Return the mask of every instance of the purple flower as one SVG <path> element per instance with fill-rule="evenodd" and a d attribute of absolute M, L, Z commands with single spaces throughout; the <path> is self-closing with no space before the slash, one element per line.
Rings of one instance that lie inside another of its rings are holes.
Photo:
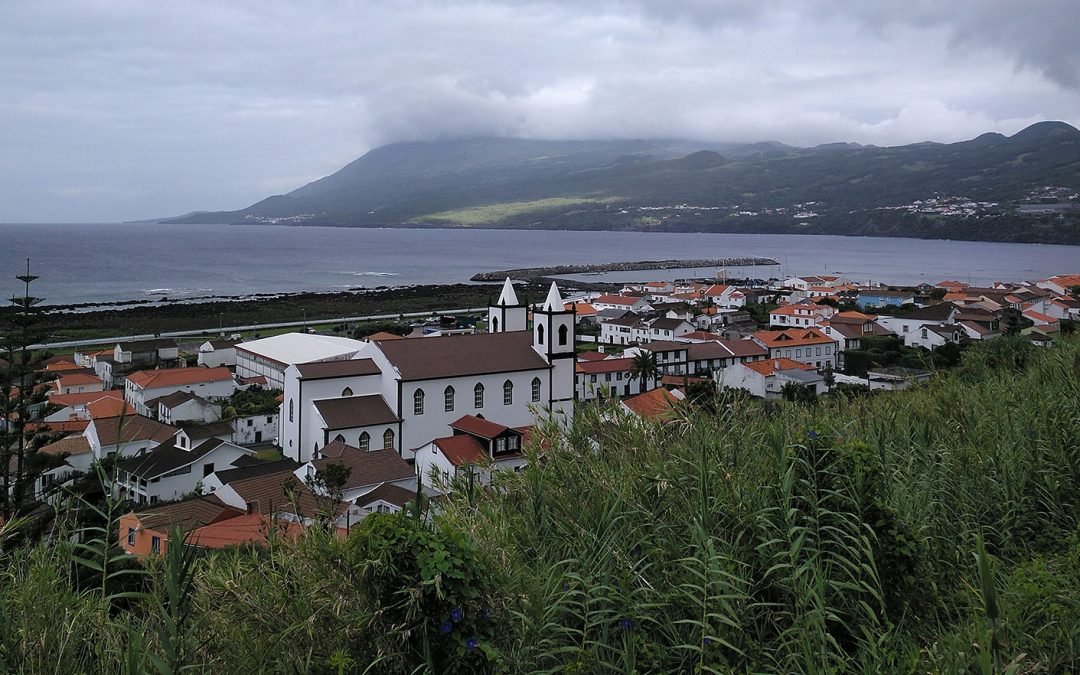
<path fill-rule="evenodd" d="M 712 643 L 712 639 L 708 637 L 704 637 L 702 641 L 703 647 L 709 647 Z"/>
<path fill-rule="evenodd" d="M 455 623 L 460 622 L 463 618 L 463 611 L 459 608 L 452 608 L 450 615 L 450 619 Z"/>
<path fill-rule="evenodd" d="M 629 618 L 622 618 L 619 622 L 619 627 L 625 631 L 631 631 L 634 629 L 635 625 L 634 621 Z"/>
<path fill-rule="evenodd" d="M 454 628 L 453 624 L 449 621 L 445 621 L 439 625 L 439 632 L 444 635 L 452 632 Z"/>
<path fill-rule="evenodd" d="M 471 637 L 466 640 L 465 647 L 469 650 L 475 650 L 478 646 L 478 641 L 476 637 Z"/>
<path fill-rule="evenodd" d="M 818 437 L 818 433 L 812 430 L 807 433 L 808 438 L 812 439 L 816 439 Z"/>

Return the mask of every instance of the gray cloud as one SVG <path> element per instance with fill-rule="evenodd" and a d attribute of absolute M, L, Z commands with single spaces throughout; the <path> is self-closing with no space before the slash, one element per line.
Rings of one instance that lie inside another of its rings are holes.
<path fill-rule="evenodd" d="M 1069 1 L 847 2 L 836 0 L 671 0 L 428 2 L 347 2 L 177 0 L 166 4 L 136 0 L 7 0 L 0 7 L 0 124 L 7 138 L 0 159 L 0 221 L 113 219 L 158 216 L 199 208 L 237 208 L 331 172 L 373 146 L 394 141 L 466 135 L 504 135 L 552 138 L 670 137 L 733 141 L 778 140 L 801 145 L 844 140 L 882 144 L 959 140 L 987 131 L 1011 133 L 1041 118 L 1080 123 L 1080 42 L 1071 38 L 1079 23 Z"/>

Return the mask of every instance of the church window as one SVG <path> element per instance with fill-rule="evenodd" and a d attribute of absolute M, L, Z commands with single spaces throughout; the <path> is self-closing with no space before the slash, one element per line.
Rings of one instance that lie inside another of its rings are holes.
<path fill-rule="evenodd" d="M 444 402 L 445 412 L 452 412 L 455 407 L 455 390 L 453 386 L 447 386 L 444 392 Z"/>
<path fill-rule="evenodd" d="M 359 449 L 363 451 L 368 451 L 370 448 L 370 434 L 366 431 L 361 433 L 358 444 Z"/>
<path fill-rule="evenodd" d="M 425 394 L 422 389 L 417 389 L 414 393 L 414 415 L 418 416 L 424 414 L 424 402 Z"/>
<path fill-rule="evenodd" d="M 490 332 L 495 333 L 499 332 L 499 321 L 498 317 L 492 317 L 491 322 L 491 328 Z"/>
<path fill-rule="evenodd" d="M 350 387 L 346 387 L 341 393 L 341 397 L 352 397 L 353 395 L 353 391 Z"/>
<path fill-rule="evenodd" d="M 537 339 L 537 343 L 543 346 L 544 342 L 544 327 L 542 324 L 538 324 L 536 328 Z"/>
<path fill-rule="evenodd" d="M 474 407 L 479 409 L 484 407 L 484 391 L 485 389 L 483 383 L 477 383 L 474 388 Z"/>
<path fill-rule="evenodd" d="M 335 436 L 334 441 L 337 442 L 345 443 L 345 439 L 343 435 L 339 434 Z"/>
<path fill-rule="evenodd" d="M 533 378 L 531 385 L 531 399 L 534 403 L 540 401 L 541 393 L 541 382 L 539 378 Z"/>
<path fill-rule="evenodd" d="M 383 448 L 389 450 L 394 450 L 395 432 L 391 429 L 387 429 L 383 435 Z"/>
<path fill-rule="evenodd" d="M 294 420 L 294 400 L 290 398 L 289 405 L 289 410 L 288 415 L 289 421 L 291 424 Z"/>
<path fill-rule="evenodd" d="M 566 346 L 568 338 L 568 327 L 565 325 L 561 325 L 558 330 L 558 341 L 560 346 Z"/>
<path fill-rule="evenodd" d="M 513 405 L 513 383 L 509 380 L 504 382 L 503 388 L 504 400 L 504 405 Z"/>

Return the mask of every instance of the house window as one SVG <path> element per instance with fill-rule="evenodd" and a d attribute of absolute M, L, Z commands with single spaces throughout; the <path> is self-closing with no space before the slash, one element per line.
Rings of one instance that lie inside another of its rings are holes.
<path fill-rule="evenodd" d="M 922 329 L 921 334 L 922 339 L 927 339 L 928 335 L 928 332 L 926 328 Z"/>
<path fill-rule="evenodd" d="M 536 328 L 537 340 L 537 344 L 544 345 L 544 327 L 542 324 L 538 324 Z"/>
<path fill-rule="evenodd" d="M 394 450 L 395 435 L 394 431 L 391 429 L 387 429 L 383 435 L 383 448 L 389 450 Z"/>
<path fill-rule="evenodd" d="M 335 436 L 334 441 L 337 442 L 345 443 L 346 442 L 345 437 L 341 434 L 339 434 Z"/>
<path fill-rule="evenodd" d="M 269 424 L 273 422 L 273 417 L 271 416 L 267 416 L 266 421 L 267 424 Z"/>
<path fill-rule="evenodd" d="M 160 554 L 161 550 L 161 538 L 157 536 L 153 536 L 151 540 L 151 552 L 154 554 Z"/>
<path fill-rule="evenodd" d="M 129 527 L 127 533 L 127 546 L 134 546 L 135 542 L 135 538 L 136 530 Z"/>
<path fill-rule="evenodd" d="M 822 348 L 820 347 L 816 347 L 816 355 L 819 356 L 822 354 Z"/>
<path fill-rule="evenodd" d="M 452 412 L 455 407 L 455 388 L 448 385 L 444 391 L 444 406 L 445 412 Z"/>
<path fill-rule="evenodd" d="M 591 374 L 590 377 L 590 382 L 592 383 L 596 383 L 597 379 L 597 375 L 595 374 Z"/>
<path fill-rule="evenodd" d="M 204 478 L 208 476 L 214 472 L 214 463 L 208 463 L 203 465 L 203 476 Z"/>
<path fill-rule="evenodd" d="M 289 421 L 291 424 L 294 420 L 294 400 L 290 399 L 289 404 L 289 408 L 288 413 Z"/>
<path fill-rule="evenodd" d="M 363 451 L 368 451 L 370 448 L 370 434 L 366 431 L 361 433 L 358 444 L 359 449 Z"/>
<path fill-rule="evenodd" d="M 909 332 L 909 326 L 905 324 L 905 325 L 902 326 L 902 332 L 905 333 Z"/>
<path fill-rule="evenodd" d="M 504 382 L 503 388 L 504 400 L 504 405 L 513 405 L 513 383 L 509 380 Z"/>
<path fill-rule="evenodd" d="M 567 345 L 568 335 L 568 327 L 565 325 L 561 325 L 558 330 L 558 335 L 559 345 L 563 346 Z"/>
<path fill-rule="evenodd" d="M 796 358 L 801 358 L 802 356 L 802 350 L 800 349 L 796 349 Z"/>
<path fill-rule="evenodd" d="M 506 451 L 506 438 L 500 438 L 496 440 L 496 452 L 501 453 Z"/>
<path fill-rule="evenodd" d="M 484 385 L 481 383 L 477 383 L 474 388 L 474 408 L 484 408 Z"/>
<path fill-rule="evenodd" d="M 531 399 L 534 403 L 540 401 L 541 391 L 541 382 L 539 378 L 533 378 L 531 385 Z"/>
<path fill-rule="evenodd" d="M 249 419 L 247 420 L 246 421 L 246 426 L 248 427 L 252 427 L 253 425 L 253 419 Z"/>
<path fill-rule="evenodd" d="M 517 451 L 520 447 L 520 437 L 516 436 L 512 436 L 508 438 L 508 449 L 511 451 Z"/>
<path fill-rule="evenodd" d="M 353 395 L 353 391 L 350 387 L 346 387 L 341 393 L 341 397 L 352 397 Z"/>
<path fill-rule="evenodd" d="M 424 402 L 425 394 L 422 389 L 417 389 L 414 393 L 414 415 L 418 416 L 424 414 Z"/>
<path fill-rule="evenodd" d="M 826 346 L 825 349 L 825 355 L 831 355 L 832 349 L 832 347 L 830 346 Z"/>

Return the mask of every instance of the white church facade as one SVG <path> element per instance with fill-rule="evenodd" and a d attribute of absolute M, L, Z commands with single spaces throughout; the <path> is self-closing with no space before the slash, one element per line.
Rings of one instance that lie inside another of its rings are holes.
<path fill-rule="evenodd" d="M 528 307 L 519 301 L 508 278 L 496 303 L 489 308 L 489 333 L 370 341 L 348 360 L 290 365 L 285 371 L 279 442 L 285 455 L 300 462 L 309 461 L 323 447 L 336 439 L 361 449 L 393 448 L 405 459 L 413 459 L 415 450 L 450 433 L 450 425 L 468 414 L 512 428 L 533 425 L 539 415 L 572 416 L 575 379 L 575 317 L 573 307 L 567 308 L 554 282 L 544 303 L 533 310 L 533 329 L 528 326 Z"/>

